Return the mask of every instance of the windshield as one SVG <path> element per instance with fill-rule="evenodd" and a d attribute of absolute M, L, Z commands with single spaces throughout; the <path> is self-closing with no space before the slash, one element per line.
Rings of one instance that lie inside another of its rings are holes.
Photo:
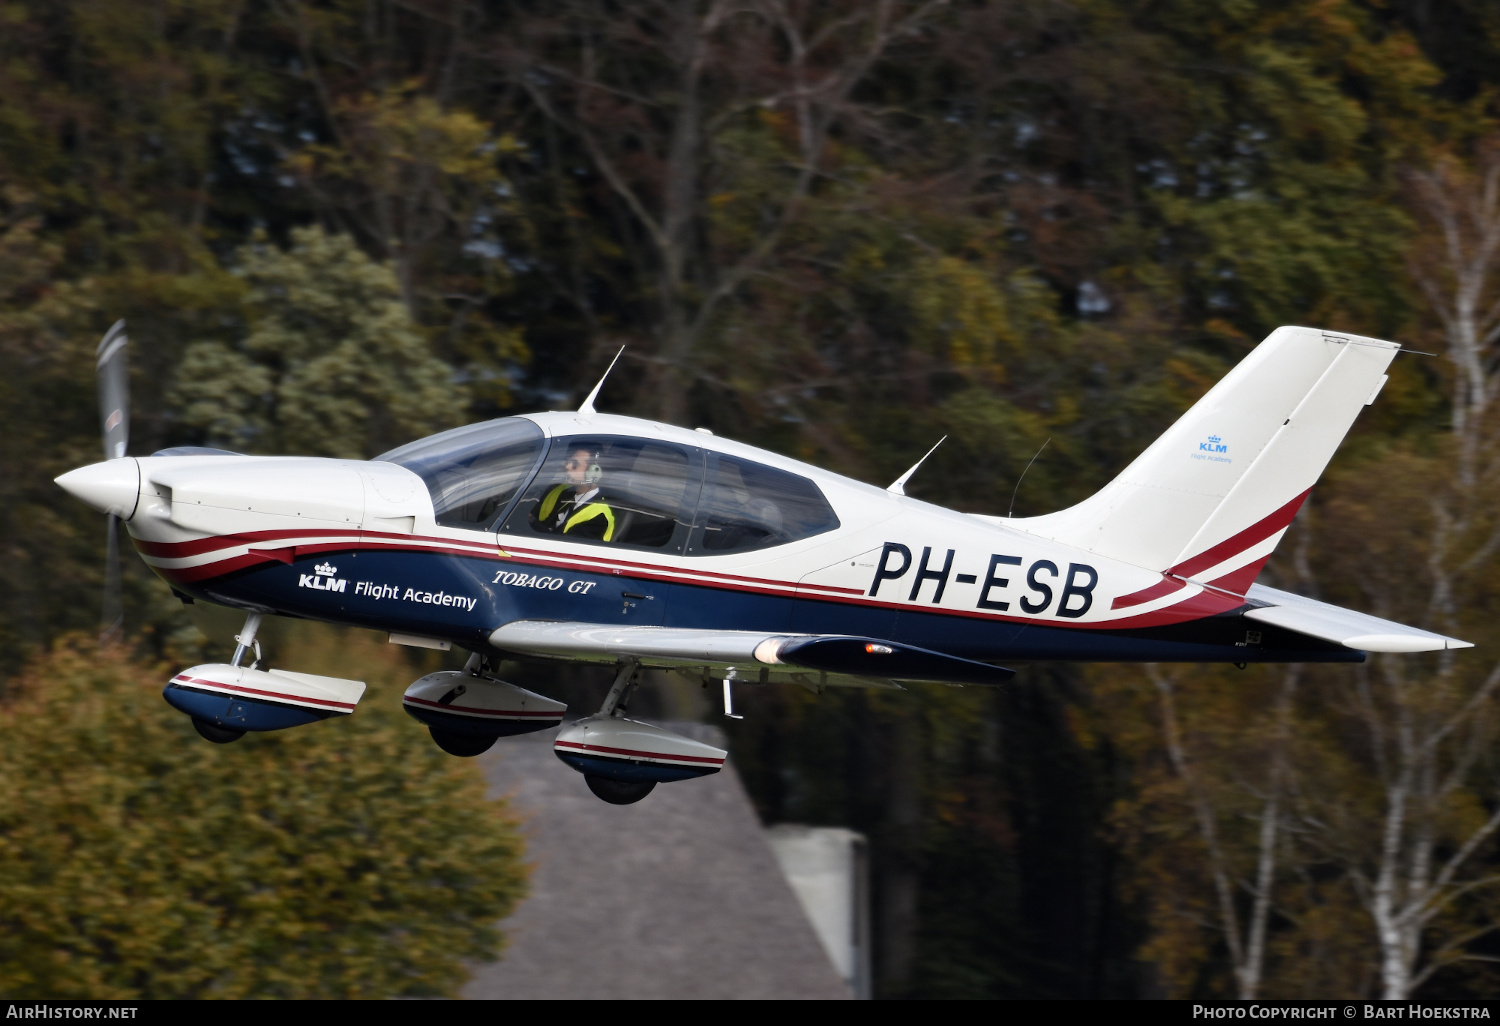
<path fill-rule="evenodd" d="M 544 433 L 534 422 L 521 418 L 505 418 L 454 429 L 401 446 L 375 459 L 405 467 L 422 477 L 429 491 L 438 525 L 481 530 L 494 523 L 533 472 L 544 447 Z"/>

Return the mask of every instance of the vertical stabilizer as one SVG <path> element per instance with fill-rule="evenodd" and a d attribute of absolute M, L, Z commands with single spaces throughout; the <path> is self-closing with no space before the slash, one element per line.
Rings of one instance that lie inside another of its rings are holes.
<path fill-rule="evenodd" d="M 1113 481 L 1085 502 L 1051 515 L 1009 522 L 1016 528 L 1165 573 L 1242 594 L 1253 581 L 1364 405 L 1372 402 L 1400 345 L 1381 340 L 1300 327 L 1279 327 Z"/>

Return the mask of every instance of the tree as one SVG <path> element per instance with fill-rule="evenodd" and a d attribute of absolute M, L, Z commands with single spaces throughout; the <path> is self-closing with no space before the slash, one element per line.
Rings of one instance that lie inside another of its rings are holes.
<path fill-rule="evenodd" d="M 1496 735 L 1496 698 L 1500 691 L 1500 664 L 1449 651 L 1432 660 L 1379 656 L 1375 670 L 1358 675 L 1351 709 L 1367 731 L 1373 766 L 1380 782 L 1381 830 L 1358 855 L 1346 851 L 1352 879 L 1376 929 L 1383 997 L 1403 1000 L 1446 965 L 1494 959 L 1470 946 L 1494 929 L 1491 891 L 1500 881 L 1484 851 L 1500 824 L 1500 792 L 1493 784 L 1485 756 Z M 1411 270 L 1439 321 L 1452 374 L 1449 394 L 1451 462 L 1417 461 L 1412 489 L 1426 507 L 1425 535 L 1415 548 L 1423 561 L 1398 577 L 1363 566 L 1356 572 L 1361 591 L 1381 609 L 1408 610 L 1436 628 L 1464 637 L 1490 637 L 1474 609 L 1485 601 L 1495 553 L 1500 550 L 1500 522 L 1493 511 L 1500 491 L 1500 436 L 1491 406 L 1500 389 L 1500 144 L 1482 141 L 1470 166 L 1450 158 L 1412 176 L 1417 211 L 1430 227 L 1414 248 Z M 1347 844 L 1349 836 L 1341 831 L 1329 837 L 1335 848 Z M 1411 598 L 1406 591 L 1419 580 L 1422 589 Z"/>
<path fill-rule="evenodd" d="M 1269 992 L 1303 997 L 1274 958 L 1280 945 L 1274 930 L 1307 911 L 1286 889 L 1314 863 L 1293 829 L 1293 802 L 1302 791 L 1315 788 L 1309 753 L 1318 750 L 1306 735 L 1298 704 L 1305 666 L 1255 667 L 1253 675 L 1213 668 L 1146 664 L 1143 675 L 1104 669 L 1095 671 L 1098 725 L 1135 761 L 1134 786 L 1110 812 L 1114 833 L 1132 857 L 1135 891 L 1151 910 L 1152 934 L 1144 947 L 1167 993 L 1186 997 L 1204 987 L 1204 963 L 1227 962 L 1228 973 L 1207 983 L 1207 987 L 1249 1001 Z M 1306 570 L 1312 536 L 1305 513 L 1291 532 L 1292 566 Z M 1299 582 L 1306 590 L 1311 584 L 1305 572 Z"/>
<path fill-rule="evenodd" d="M 304 669 L 369 674 L 371 687 L 353 716 L 217 747 L 203 742 L 158 693 L 169 672 L 75 638 L 33 662 L 0 706 L 0 782 L 0 990 L 13 998 L 387 997 L 451 995 L 464 979 L 463 960 L 495 958 L 504 940 L 494 926 L 525 893 L 521 836 L 503 801 L 486 799 L 483 778 L 473 763 L 446 757 L 398 709 L 402 663 L 353 633 L 332 636 L 326 630 L 279 654 Z"/>
<path fill-rule="evenodd" d="M 318 227 L 294 230 L 290 249 L 283 251 L 260 239 L 239 251 L 239 272 L 245 285 L 246 333 L 236 346 L 210 340 L 196 343 L 185 352 L 172 399 L 184 425 L 198 430 L 209 443 L 261 451 L 364 458 L 409 440 L 462 422 L 468 398 L 449 366 L 433 356 L 403 303 L 391 268 L 366 257 L 348 236 L 327 234 Z"/>
<path fill-rule="evenodd" d="M 1302 997 L 1315 979 L 1358 994 L 1372 978 L 1386 999 L 1406 999 L 1445 969 L 1494 961 L 1485 946 L 1500 897 L 1493 838 L 1500 829 L 1500 799 L 1490 755 L 1496 737 L 1500 668 L 1479 650 L 1422 656 L 1379 654 L 1355 668 L 1321 667 L 1286 674 L 1278 699 L 1264 713 L 1215 682 L 1217 674 L 1193 674 L 1191 713 L 1186 710 L 1179 675 L 1149 671 L 1160 700 L 1162 734 L 1175 789 L 1157 790 L 1146 759 L 1139 802 L 1122 804 L 1116 819 L 1132 826 L 1137 858 L 1160 910 L 1153 947 L 1175 986 L 1188 993 L 1213 953 L 1195 933 L 1194 917 L 1213 921 L 1243 998 L 1261 981 L 1265 993 Z M 1500 436 L 1491 404 L 1500 390 L 1500 312 L 1495 273 L 1500 259 L 1500 158 L 1481 145 L 1471 165 L 1452 158 L 1412 175 L 1412 207 L 1425 229 L 1413 240 L 1410 270 L 1436 314 L 1447 374 L 1407 363 L 1393 369 L 1391 401 L 1404 410 L 1401 429 L 1365 430 L 1329 472 L 1297 528 L 1296 544 L 1269 568 L 1283 581 L 1347 605 L 1480 643 L 1495 639 L 1485 607 L 1500 530 L 1494 511 L 1500 488 Z M 1364 951 L 1328 929 L 1330 916 L 1345 917 L 1358 908 L 1371 931 Z M 1434 406 L 1420 398 L 1424 373 L 1447 393 L 1446 432 L 1433 438 Z M 1180 852 L 1183 821 L 1194 823 L 1194 855 Z M 1309 969 L 1309 954 L 1317 948 L 1327 971 Z"/>
<path fill-rule="evenodd" d="M 479 114 L 494 96 L 480 57 L 495 47 L 492 11 L 468 2 L 415 4 L 360 0 L 315 5 L 296 0 L 274 0 L 269 5 L 273 23 L 296 42 L 297 70 L 311 115 L 302 131 L 274 133 L 271 144 L 281 155 L 280 163 L 310 194 L 325 221 L 350 231 L 376 259 L 393 264 L 402 297 L 414 319 L 430 326 L 437 351 L 466 374 L 475 402 L 489 408 L 509 407 L 514 368 L 529 357 L 513 308 L 516 237 L 526 235 L 514 185 L 500 172 L 505 161 L 525 163 L 526 149 L 499 121 Z"/>
<path fill-rule="evenodd" d="M 700 380 L 701 347 L 712 343 L 716 320 L 742 287 L 765 268 L 835 160 L 837 128 L 858 118 L 852 96 L 893 44 L 920 31 L 941 3 L 893 0 L 832 6 L 680 0 L 623 8 L 581 0 L 524 20 L 507 58 L 511 74 L 548 122 L 575 137 L 600 186 L 587 200 L 626 226 L 612 252 L 627 268 L 616 301 L 631 305 L 630 317 L 650 334 L 658 416 L 676 422 L 687 412 L 688 394 Z M 582 287 L 569 296 L 589 321 L 598 324 L 597 301 Z M 561 187 L 563 203 L 572 202 L 577 188 Z M 553 175 L 566 177 L 553 152 Z"/>

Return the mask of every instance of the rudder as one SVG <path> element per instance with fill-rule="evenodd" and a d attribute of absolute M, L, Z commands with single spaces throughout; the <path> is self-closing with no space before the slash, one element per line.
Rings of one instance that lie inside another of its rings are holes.
<path fill-rule="evenodd" d="M 1076 506 L 1045 516 L 1007 522 L 1018 529 L 1171 575 L 1243 594 L 1255 578 L 1364 405 L 1372 403 L 1400 346 L 1387 341 L 1302 327 L 1280 327 L 1271 334 L 1105 488 Z"/>

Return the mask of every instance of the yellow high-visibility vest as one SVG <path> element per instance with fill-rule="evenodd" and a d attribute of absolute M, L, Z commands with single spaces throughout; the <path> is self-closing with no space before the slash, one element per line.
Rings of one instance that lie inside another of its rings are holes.
<path fill-rule="evenodd" d="M 616 525 L 615 517 L 611 508 L 603 503 L 593 502 L 584 507 L 568 519 L 563 528 L 563 533 L 568 533 L 574 526 L 602 516 L 606 519 L 607 527 L 601 539 L 607 542 L 611 541 Z"/>
<path fill-rule="evenodd" d="M 538 520 L 545 520 L 551 515 L 562 492 L 571 486 L 564 484 L 560 484 L 553 487 L 545 496 L 538 510 Z"/>

